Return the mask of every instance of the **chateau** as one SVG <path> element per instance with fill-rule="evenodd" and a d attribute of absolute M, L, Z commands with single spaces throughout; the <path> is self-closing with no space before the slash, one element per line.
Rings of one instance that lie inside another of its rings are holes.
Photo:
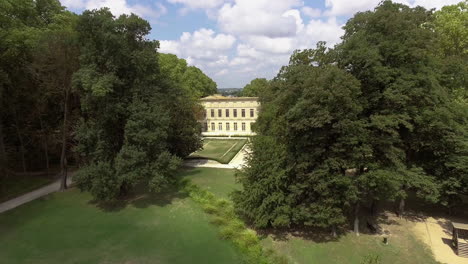
<path fill-rule="evenodd" d="M 247 136 L 256 134 L 252 131 L 252 127 L 257 119 L 259 103 L 257 97 L 227 97 L 220 95 L 214 95 L 199 99 L 205 110 L 204 119 L 199 121 L 202 123 L 202 136 Z"/>

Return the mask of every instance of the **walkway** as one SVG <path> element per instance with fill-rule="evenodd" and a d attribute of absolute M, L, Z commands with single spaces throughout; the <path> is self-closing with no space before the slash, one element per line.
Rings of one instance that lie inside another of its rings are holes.
<path fill-rule="evenodd" d="M 10 210 L 23 204 L 27 203 L 31 201 L 47 195 L 54 192 L 59 191 L 61 178 L 53 183 L 50 184 L 40 188 L 36 190 L 25 194 L 13 199 L 7 201 L 2 203 L 0 203 L 0 213 Z M 67 185 L 69 186 L 72 182 L 72 173 L 69 173 L 67 180 Z"/>

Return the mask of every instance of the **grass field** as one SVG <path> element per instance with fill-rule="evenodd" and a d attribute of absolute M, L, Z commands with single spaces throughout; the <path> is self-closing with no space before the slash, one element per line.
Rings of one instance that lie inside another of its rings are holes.
<path fill-rule="evenodd" d="M 187 169 L 181 172 L 181 176 L 185 179 L 189 180 L 194 184 L 199 186 L 221 198 L 228 198 L 230 193 L 234 190 L 241 188 L 241 185 L 235 182 L 234 173 L 235 175 L 235 170 L 229 169 L 205 168 L 197 168 L 193 169 Z"/>
<path fill-rule="evenodd" d="M 189 156 L 192 158 L 202 158 L 211 159 L 219 162 L 225 164 L 229 163 L 234 157 L 241 149 L 247 141 L 247 139 L 204 139 L 203 149 L 196 152 Z"/>
<path fill-rule="evenodd" d="M 137 197 L 128 204 L 123 204 L 114 208 L 102 209 L 92 203 L 90 195 L 73 189 L 63 193 L 56 193 L 43 199 L 34 201 L 8 212 L 0 214 L 0 263 L 10 264 L 29 263 L 41 264 L 68 263 L 138 264 L 149 263 L 168 264 L 205 263 L 240 263 L 240 257 L 232 244 L 219 238 L 216 227 L 210 224 L 207 216 L 198 205 L 189 198 L 174 194 L 153 198 L 145 196 Z"/>
<path fill-rule="evenodd" d="M 323 234 L 309 234 L 307 238 L 288 234 L 280 239 L 274 239 L 272 235 L 265 236 L 262 242 L 265 247 L 272 249 L 287 258 L 291 263 L 306 264 L 312 263 L 317 264 L 327 264 L 331 263 L 350 264 L 360 264 L 367 255 L 378 255 L 381 260 L 381 264 L 433 264 L 437 263 L 434 259 L 430 251 L 422 242 L 418 240 L 410 230 L 411 223 L 405 220 L 401 220 L 391 225 L 391 231 L 392 235 L 389 237 L 390 245 L 383 245 L 381 237 L 371 235 L 361 234 L 358 238 L 354 233 L 350 232 L 342 236 L 336 241 L 322 242 Z M 198 168 L 185 171 L 181 175 L 196 184 L 220 197 L 226 198 L 230 192 L 236 189 L 241 189 L 240 185 L 233 180 L 235 170 L 206 168 Z"/>

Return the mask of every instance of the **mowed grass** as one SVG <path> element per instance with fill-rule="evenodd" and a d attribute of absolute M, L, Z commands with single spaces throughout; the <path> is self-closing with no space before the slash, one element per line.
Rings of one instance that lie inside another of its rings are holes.
<path fill-rule="evenodd" d="M 219 238 L 216 227 L 209 223 L 208 217 L 194 201 L 179 194 L 168 194 L 160 197 L 138 196 L 128 203 L 105 209 L 100 208 L 92 202 L 89 194 L 79 192 L 76 188 L 62 193 L 56 193 L 43 199 L 34 201 L 0 215 L 0 263 L 10 264 L 29 263 L 41 264 L 68 263 L 140 264 L 149 263 L 166 264 L 205 263 L 240 263 L 240 257 L 232 244 Z"/>
<path fill-rule="evenodd" d="M 235 190 L 241 190 L 241 185 L 235 181 L 235 170 L 231 169 L 205 168 L 195 168 L 193 169 L 186 169 L 181 172 L 181 177 L 188 180 L 206 190 L 211 192 L 217 196 L 221 198 L 228 198 L 230 193 Z"/>
<path fill-rule="evenodd" d="M 245 144 L 247 141 L 247 139 L 205 139 L 203 143 L 203 149 L 196 152 L 189 156 L 192 158 L 202 158 L 211 159 L 219 162 L 225 164 L 229 163 Z"/>
<path fill-rule="evenodd" d="M 291 263 L 306 264 L 306 263 L 323 264 L 335 263 L 346 264 L 362 264 L 366 256 L 378 256 L 380 260 L 379 264 L 437 264 L 429 249 L 420 241 L 416 238 L 408 227 L 405 231 L 389 237 L 389 244 L 385 245 L 382 241 L 382 237 L 371 235 L 362 234 L 358 236 L 351 232 L 342 236 L 336 241 L 324 241 L 320 242 L 314 241 L 314 235 L 308 238 L 289 236 L 285 239 L 273 239 L 271 235 L 263 239 L 263 243 L 266 248 L 270 248 L 287 257 Z M 321 233 L 316 236 L 320 237 Z"/>
<path fill-rule="evenodd" d="M 411 223 L 401 220 L 391 226 L 391 233 L 388 246 L 382 243 L 382 237 L 378 236 L 362 234 L 358 236 L 350 232 L 340 237 L 335 241 L 323 241 L 324 236 L 329 238 L 329 234 L 319 233 L 306 236 L 294 236 L 287 234 L 276 239 L 272 235 L 268 235 L 263 238 L 262 243 L 266 249 L 271 249 L 287 258 L 290 263 L 307 264 L 311 263 L 316 264 L 328 264 L 332 263 L 347 264 L 361 264 L 365 257 L 369 255 L 378 255 L 381 261 L 380 264 L 433 264 L 437 263 L 434 259 L 429 249 L 420 241 L 415 236 L 411 230 Z M 204 189 L 209 191 L 222 198 L 228 198 L 228 194 L 235 190 L 239 190 L 243 187 L 234 181 L 235 170 L 225 169 L 203 168 L 197 168 L 182 172 L 182 176 Z"/>

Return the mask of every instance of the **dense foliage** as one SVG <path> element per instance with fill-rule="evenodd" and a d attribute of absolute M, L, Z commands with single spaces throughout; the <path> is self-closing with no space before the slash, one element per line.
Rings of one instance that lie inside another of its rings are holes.
<path fill-rule="evenodd" d="M 264 78 L 257 78 L 253 80 L 242 89 L 242 93 L 241 94 L 242 96 L 251 97 L 258 97 L 263 91 L 263 90 L 267 89 L 268 84 L 268 80 L 267 80 Z"/>
<path fill-rule="evenodd" d="M 315 49 L 296 51 L 291 57 L 289 65 L 282 68 L 278 75 L 260 95 L 262 107 L 257 123 L 257 135 L 252 144 L 252 153 L 248 166 L 237 175 L 244 188 L 234 194 L 237 210 L 257 227 L 276 227 L 309 226 L 335 229 L 354 221 L 354 229 L 358 233 L 364 206 L 373 214 L 379 201 L 398 201 L 398 213 L 403 213 L 406 199 L 410 191 L 428 202 L 440 202 L 450 209 L 456 206 L 461 194 L 468 192 L 468 108 L 466 102 L 466 78 L 458 78 L 467 74 L 466 45 L 452 49 L 446 46 L 451 42 L 462 45 L 454 39 L 448 40 L 439 36 L 444 35 L 451 39 L 450 28 L 443 25 L 451 22 L 446 12 L 460 19 L 458 14 L 466 16 L 466 12 L 452 12 L 453 8 L 447 7 L 435 13 L 420 7 L 414 8 L 384 0 L 374 11 L 358 13 L 346 23 L 343 41 L 330 50 L 320 41 Z M 453 60 L 453 52 L 463 59 Z"/>
<path fill-rule="evenodd" d="M 64 189 L 68 164 L 74 163 L 82 167 L 74 178 L 81 190 L 89 190 L 99 200 L 110 200 L 124 194 L 137 184 L 146 182 L 152 191 L 161 191 L 173 181 L 173 175 L 182 158 L 201 147 L 200 130 L 196 115 L 201 108 L 196 99 L 216 92 L 216 84 L 196 67 L 190 66 L 173 55 L 158 54 L 159 42 L 146 39 L 151 29 L 148 22 L 133 14 L 114 17 L 108 9 L 86 11 L 79 15 L 66 11 L 57 0 L 1 0 L 0 5 L 0 175 L 15 174 L 21 169 L 24 173 L 46 169 L 50 166 L 61 165 Z M 177 73 L 173 62 L 181 66 Z"/>

